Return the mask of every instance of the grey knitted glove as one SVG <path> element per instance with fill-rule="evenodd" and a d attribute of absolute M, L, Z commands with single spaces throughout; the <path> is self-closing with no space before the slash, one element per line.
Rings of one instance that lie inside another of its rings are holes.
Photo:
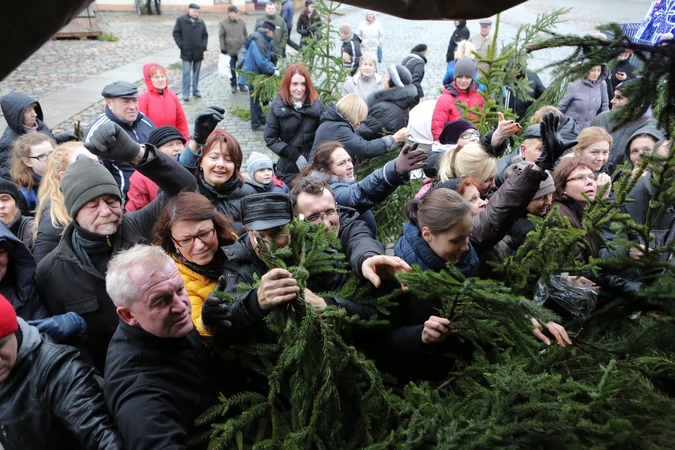
<path fill-rule="evenodd" d="M 140 144 L 136 142 L 118 125 L 113 122 L 109 121 L 94 128 L 88 137 L 84 145 L 90 152 L 98 156 L 106 159 L 130 162 L 139 154 L 140 148 Z"/>

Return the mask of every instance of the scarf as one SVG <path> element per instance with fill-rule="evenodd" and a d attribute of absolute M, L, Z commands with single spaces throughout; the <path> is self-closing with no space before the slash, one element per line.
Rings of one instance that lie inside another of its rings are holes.
<path fill-rule="evenodd" d="M 394 250 L 394 254 L 402 258 L 410 265 L 417 264 L 424 270 L 440 271 L 446 268 L 448 262 L 436 255 L 423 237 L 419 228 L 408 221 L 404 224 L 403 235 L 397 243 Z M 469 250 L 463 253 L 456 265 L 462 274 L 468 277 L 477 276 L 479 260 L 476 251 L 469 242 Z"/>
<path fill-rule="evenodd" d="M 101 235 L 87 231 L 74 221 L 75 232 L 74 230 L 71 240 L 75 254 L 82 263 L 98 272 L 102 276 L 106 275 L 107 265 L 113 255 L 119 251 L 121 246 L 121 223 L 114 235 Z"/>
<path fill-rule="evenodd" d="M 191 270 L 213 281 L 218 280 L 223 273 L 223 264 L 226 258 L 222 248 L 219 247 L 216 252 L 212 260 L 207 265 L 200 265 L 187 260 L 180 252 L 178 249 L 176 249 L 175 256 L 179 262 Z"/>
<path fill-rule="evenodd" d="M 340 37 L 340 40 L 343 42 L 348 42 L 352 40 L 353 38 L 353 32 L 350 32 L 350 33 L 343 37 Z"/>

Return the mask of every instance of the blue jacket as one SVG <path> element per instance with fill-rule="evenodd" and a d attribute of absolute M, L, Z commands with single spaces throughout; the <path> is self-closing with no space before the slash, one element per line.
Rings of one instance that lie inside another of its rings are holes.
<path fill-rule="evenodd" d="M 152 120 L 139 111 L 137 118 L 131 125 L 118 119 L 106 105 L 104 114 L 100 116 L 93 122 L 89 126 L 85 132 L 83 142 L 88 142 L 92 130 L 105 123 L 111 121 L 122 127 L 133 140 L 139 143 L 147 143 L 149 135 L 156 127 Z M 102 159 L 104 166 L 110 171 L 124 196 L 125 203 L 130 184 L 130 179 L 135 170 L 132 165 L 126 162 Z"/>
<path fill-rule="evenodd" d="M 335 194 L 336 203 L 341 206 L 345 206 L 356 209 L 360 214 L 359 218 L 367 223 L 376 236 L 376 225 L 374 217 L 370 209 L 383 201 L 400 186 L 409 183 L 409 173 L 402 174 L 395 171 L 395 161 L 390 161 L 382 168 L 376 170 L 361 181 L 355 182 L 321 172 L 314 172 L 310 175 L 327 181 Z"/>
<path fill-rule="evenodd" d="M 244 45 L 247 50 L 241 71 L 262 74 L 273 75 L 276 70 L 270 59 L 273 46 L 271 38 L 261 32 L 257 31 L 252 33 L 248 40 Z M 239 84 L 247 84 L 246 76 L 240 75 L 239 80 Z"/>
<path fill-rule="evenodd" d="M 290 36 L 291 29 L 292 31 L 293 18 L 295 10 L 293 4 L 292 0 L 286 0 L 282 3 L 282 7 L 280 13 L 281 18 L 283 18 L 287 25 L 288 32 Z"/>

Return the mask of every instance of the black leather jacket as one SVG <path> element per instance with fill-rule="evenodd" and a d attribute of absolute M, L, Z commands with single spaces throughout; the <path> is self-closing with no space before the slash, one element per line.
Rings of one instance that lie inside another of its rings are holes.
<path fill-rule="evenodd" d="M 94 377 L 94 368 L 84 362 L 76 348 L 56 344 L 46 335 L 19 319 L 19 330 L 17 334 L 19 345 L 16 364 L 5 381 L 0 382 L 0 448 L 11 449 L 51 450 L 84 448 L 89 449 L 123 449 L 124 445 L 115 425 L 105 405 L 102 391 Z"/>

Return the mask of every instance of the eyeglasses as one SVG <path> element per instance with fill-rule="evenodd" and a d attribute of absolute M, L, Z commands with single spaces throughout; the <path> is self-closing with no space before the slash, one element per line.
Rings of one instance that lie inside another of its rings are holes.
<path fill-rule="evenodd" d="M 595 175 L 591 173 L 589 174 L 581 174 L 574 177 L 572 177 L 566 180 L 566 182 L 575 181 L 584 181 L 587 179 L 591 181 L 595 181 L 596 179 Z"/>
<path fill-rule="evenodd" d="M 167 76 L 165 75 L 154 75 L 156 76 L 152 76 L 151 79 L 161 80 L 163 79 L 167 79 Z"/>
<path fill-rule="evenodd" d="M 461 133 L 459 137 L 462 139 L 471 139 L 469 138 L 476 136 L 474 137 L 480 138 L 480 132 L 477 130 L 468 130 L 462 133 Z"/>
<path fill-rule="evenodd" d="M 322 221 L 324 217 L 329 218 L 333 217 L 338 214 L 340 210 L 339 206 L 334 207 L 323 212 L 310 215 L 306 219 L 309 223 L 316 224 Z"/>
<path fill-rule="evenodd" d="M 180 247 L 188 247 L 193 244 L 195 239 L 199 239 L 203 244 L 207 240 L 211 238 L 215 235 L 215 227 L 210 229 L 202 232 L 194 236 L 183 238 L 178 240 L 172 237 L 173 242 Z"/>
<path fill-rule="evenodd" d="M 46 153 L 35 156 L 30 156 L 27 158 L 34 159 L 35 159 L 41 162 L 45 162 L 50 154 L 52 153 L 50 152 L 51 153 Z"/>

